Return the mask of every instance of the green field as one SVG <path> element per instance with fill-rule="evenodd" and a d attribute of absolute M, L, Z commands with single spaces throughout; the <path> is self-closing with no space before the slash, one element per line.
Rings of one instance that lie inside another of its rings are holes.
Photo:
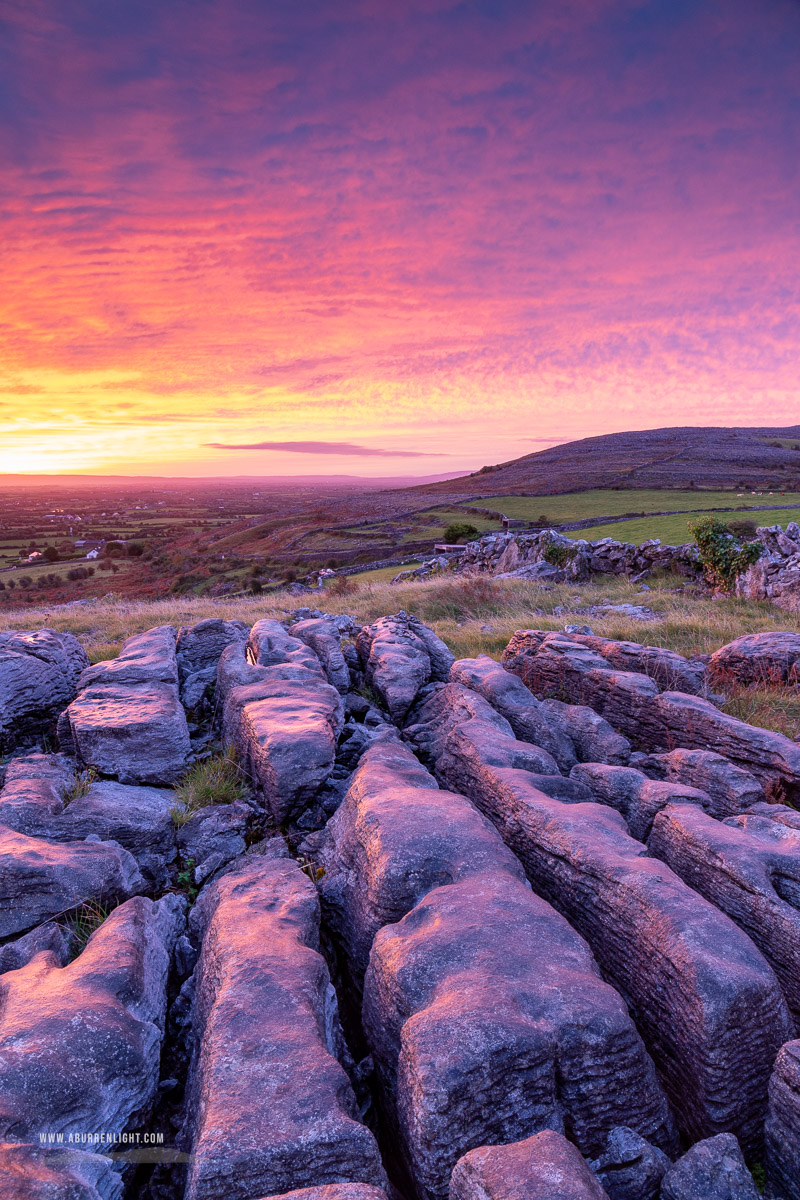
<path fill-rule="evenodd" d="M 545 515 L 553 525 L 603 516 L 613 517 L 628 513 L 645 513 L 662 511 L 696 513 L 698 509 L 721 509 L 732 510 L 769 505 L 796 504 L 800 509 L 800 492 L 750 494 L 731 491 L 667 490 L 618 490 L 597 489 L 584 492 L 550 496 L 503 496 L 488 498 L 481 503 L 490 508 L 496 508 L 510 518 L 534 521 Z M 781 513 L 765 512 L 755 517 L 759 524 L 775 524 L 793 519 L 792 514 L 784 518 Z"/>
<path fill-rule="evenodd" d="M 594 541 L 607 537 L 621 541 L 636 544 L 658 537 L 663 544 L 680 545 L 693 540 L 689 526 L 706 514 L 698 513 L 688 513 L 674 516 L 656 516 L 609 523 L 582 530 L 566 532 L 566 536 L 575 539 L 585 539 Z M 787 523 L 800 517 L 800 509 L 793 512 L 758 514 L 754 518 L 759 525 L 781 525 L 785 527 Z M 717 514 L 720 520 L 725 521 L 744 518 L 742 513 L 728 512 Z"/>

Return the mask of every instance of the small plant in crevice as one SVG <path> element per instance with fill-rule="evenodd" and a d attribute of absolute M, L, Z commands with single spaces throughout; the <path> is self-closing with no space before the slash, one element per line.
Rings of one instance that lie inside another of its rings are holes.
<path fill-rule="evenodd" d="M 114 906 L 103 904 L 99 898 L 93 898 L 86 901 L 75 909 L 71 916 L 67 918 L 66 925 L 70 942 L 71 960 L 77 958 L 83 951 L 92 935 L 103 923 L 109 915 Z"/>
<path fill-rule="evenodd" d="M 314 884 L 323 878 L 325 874 L 325 868 L 320 866 L 316 866 L 313 860 L 301 854 L 297 859 L 301 870 Z"/>
<path fill-rule="evenodd" d="M 182 869 L 177 872 L 176 881 L 178 887 L 193 904 L 198 894 L 199 889 L 194 879 L 194 871 L 196 864 L 193 858 L 189 858 L 183 861 L 181 865 Z"/>
<path fill-rule="evenodd" d="M 543 555 L 544 560 L 550 564 L 559 568 L 564 568 L 575 556 L 577 552 L 577 547 L 564 545 L 560 543 L 549 541 L 544 548 Z"/>
<path fill-rule="evenodd" d="M 85 797 L 88 793 L 92 785 L 98 777 L 98 773 L 96 767 L 89 767 L 82 771 L 76 773 L 73 784 L 67 790 L 64 795 L 64 804 L 66 808 L 72 801 Z"/>
<path fill-rule="evenodd" d="M 235 748 L 230 747 L 218 754 L 212 755 L 194 764 L 175 787 L 175 803 L 170 812 L 175 826 L 182 826 L 200 809 L 216 804 L 229 804 L 245 798 L 248 790 L 245 775 L 238 761 Z"/>

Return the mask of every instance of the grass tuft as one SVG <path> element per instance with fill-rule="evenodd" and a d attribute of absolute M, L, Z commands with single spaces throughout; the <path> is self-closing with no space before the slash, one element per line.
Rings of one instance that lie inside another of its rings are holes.
<path fill-rule="evenodd" d="M 70 938 L 71 956 L 73 960 L 82 953 L 92 935 L 104 922 L 112 910 L 113 906 L 107 906 L 96 899 L 91 899 L 80 905 L 68 922 Z"/>
<path fill-rule="evenodd" d="M 98 775 L 96 768 L 92 767 L 88 767 L 83 771 L 76 774 L 73 784 L 66 792 L 64 796 L 64 803 L 65 807 L 75 800 L 86 796 Z"/>
<path fill-rule="evenodd" d="M 229 804 L 244 798 L 247 793 L 245 776 L 237 760 L 235 748 L 229 747 L 224 751 L 194 764 L 175 788 L 176 801 L 171 811 L 172 822 L 177 826 L 182 826 L 200 809 L 217 804 Z"/>

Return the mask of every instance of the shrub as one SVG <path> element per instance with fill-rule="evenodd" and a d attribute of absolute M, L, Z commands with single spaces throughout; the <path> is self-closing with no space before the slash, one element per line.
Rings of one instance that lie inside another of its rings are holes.
<path fill-rule="evenodd" d="M 126 554 L 126 549 L 124 545 L 118 541 L 112 541 L 107 543 L 103 549 L 103 557 L 113 558 L 122 557 Z"/>
<path fill-rule="evenodd" d="M 733 535 L 741 540 L 748 541 L 753 540 L 756 536 L 758 527 L 756 521 L 749 519 L 744 519 L 728 522 L 728 529 Z"/>
<path fill-rule="evenodd" d="M 251 583 L 250 588 L 252 594 L 257 595 L 262 593 L 263 589 L 262 583 L 257 579 L 253 579 Z"/>
<path fill-rule="evenodd" d="M 544 560 L 553 565 L 560 568 L 565 567 L 574 557 L 577 551 L 576 547 L 551 541 L 545 546 L 543 553 Z"/>
<path fill-rule="evenodd" d="M 28 576 L 22 576 L 19 580 L 19 586 L 25 589 L 29 588 L 32 585 L 33 581 L 32 577 Z"/>
<path fill-rule="evenodd" d="M 58 550 L 55 546 L 47 545 L 42 553 L 42 557 L 47 561 L 53 563 L 59 561 L 60 556 Z"/>
<path fill-rule="evenodd" d="M 132 542 L 127 548 L 127 553 L 129 557 L 140 557 L 144 554 L 145 548 L 144 544 L 139 542 Z"/>
<path fill-rule="evenodd" d="M 463 522 L 453 522 L 447 526 L 444 532 L 444 542 L 454 544 L 464 541 L 468 541 L 477 537 L 479 532 L 475 526 L 471 524 Z"/>
<path fill-rule="evenodd" d="M 760 542 L 754 541 L 747 542 L 743 545 L 724 523 L 717 518 L 705 517 L 690 525 L 690 532 L 697 545 L 706 577 L 709 582 L 725 591 L 733 591 L 737 577 L 759 558 L 763 548 Z"/>
<path fill-rule="evenodd" d="M 337 597 L 341 597 L 352 593 L 357 589 L 352 580 L 347 575 L 337 575 L 326 584 L 326 591 L 331 595 Z"/>

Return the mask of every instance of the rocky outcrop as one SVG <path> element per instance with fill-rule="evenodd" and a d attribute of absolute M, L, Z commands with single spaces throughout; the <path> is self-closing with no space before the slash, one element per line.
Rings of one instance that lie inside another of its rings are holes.
<path fill-rule="evenodd" d="M 91 766 L 102 774 L 130 784 L 171 784 L 186 770 L 190 760 L 190 742 L 185 713 L 179 698 L 175 629 L 170 626 L 163 626 L 126 640 L 118 658 L 98 663 L 83 672 L 80 683 L 81 691 L 59 720 L 59 738 L 63 751 L 75 754 L 84 765 Z"/>
<path fill-rule="evenodd" d="M 445 645 L 428 627 L 411 615 L 401 612 L 390 617 L 382 617 L 359 633 L 356 646 L 367 681 L 380 696 L 393 719 L 403 720 L 421 688 L 430 681 L 446 681 L 455 658 Z"/>
<path fill-rule="evenodd" d="M 563 695 L 591 706 L 643 751 L 667 751 L 678 745 L 688 749 L 707 749 L 709 745 L 771 787 L 782 787 L 790 798 L 800 795 L 800 747 L 781 734 L 751 726 L 720 711 L 706 699 L 680 692 L 660 692 L 654 679 L 639 673 L 614 671 L 600 654 L 562 634 L 549 634 L 538 631 L 519 631 L 512 637 L 503 656 L 504 667 L 518 675 L 534 694 L 558 697 Z"/>
<path fill-rule="evenodd" d="M 304 668 L 312 674 L 324 678 L 319 658 L 312 648 L 302 640 L 288 633 L 285 627 L 279 621 L 264 619 L 255 623 L 250 632 L 246 645 L 246 660 L 256 666 L 271 666 L 285 663 Z"/>
<path fill-rule="evenodd" d="M 18 739 L 44 732 L 59 713 L 75 696 L 80 676 L 90 663 L 81 643 L 71 634 L 48 629 L 32 632 L 0 632 L 0 753 L 13 749 Z"/>
<path fill-rule="evenodd" d="M 319 906 L 314 887 L 276 838 L 265 854 L 248 857 L 204 890 L 192 915 L 192 929 L 202 939 L 192 1014 L 195 1054 L 190 1075 L 184 1136 L 192 1151 L 186 1200 L 249 1200 L 309 1186 L 348 1182 L 383 1184 L 384 1177 L 377 1146 L 369 1130 L 358 1121 L 355 1101 L 346 1074 L 335 1057 L 341 1050 L 335 998 L 325 962 L 319 953 Z"/>
<path fill-rule="evenodd" d="M 48 1148 L 40 1145 L 19 1143 L 2 1143 L 0 1147 L 0 1200 L 121 1200 L 123 1192 L 123 1179 L 113 1168 L 111 1160 L 104 1156 L 68 1147 Z"/>
<path fill-rule="evenodd" d="M 696 695 L 706 695 L 708 691 L 705 662 L 690 659 L 662 647 L 654 647 L 628 641 L 623 641 L 578 633 L 570 633 L 569 638 L 574 642 L 586 646 L 600 654 L 614 670 L 644 674 L 656 682 L 660 690 L 683 692 Z"/>
<path fill-rule="evenodd" d="M 31 928 L 55 916 L 68 913 L 91 900 L 106 906 L 145 890 L 145 883 L 133 857 L 114 841 L 90 841 L 62 843 L 24 835 L 0 826 L 0 939 Z"/>
<path fill-rule="evenodd" d="M 50 952 L 59 966 L 64 966 L 69 960 L 69 951 L 68 936 L 64 928 L 56 922 L 52 921 L 35 927 L 25 934 L 5 943 L 0 949 L 0 974 L 23 967 L 37 954 L 43 951 Z"/>
<path fill-rule="evenodd" d="M 450 681 L 472 689 L 485 698 L 508 722 L 515 737 L 541 747 L 552 755 L 560 770 L 567 773 L 578 760 L 578 755 L 572 738 L 556 714 L 547 712 L 516 675 L 509 672 L 487 655 L 481 655 L 474 659 L 464 659 L 454 662 L 450 672 Z"/>
<path fill-rule="evenodd" d="M 359 994 L 375 934 L 383 926 L 400 920 L 431 890 L 487 871 L 524 880 L 524 870 L 488 821 L 463 796 L 439 790 L 435 781 L 397 736 L 387 731 L 367 750 L 351 780 L 345 800 L 328 823 L 316 860 L 324 872 L 318 884 L 326 923 L 347 960 L 350 977 Z"/>
<path fill-rule="evenodd" d="M 669 1158 L 657 1147 L 653 1146 L 634 1131 L 624 1127 L 618 1127 L 611 1131 L 602 1152 L 590 1165 L 611 1200 L 659 1200 L 662 1179 L 671 1166 Z"/>
<path fill-rule="evenodd" d="M 697 789 L 676 783 L 652 780 L 634 768 L 596 764 L 579 764 L 570 772 L 570 777 L 585 785 L 591 793 L 591 798 L 614 808 L 622 814 L 633 837 L 643 841 L 648 840 L 655 815 L 671 803 L 686 803 L 710 810 L 712 802 L 707 794 Z"/>
<path fill-rule="evenodd" d="M 631 751 L 630 741 L 612 728 L 610 724 L 590 707 L 567 703 L 558 699 L 548 698 L 540 701 L 541 710 L 545 717 L 561 725 L 568 733 L 573 742 L 579 762 L 598 762 L 624 766 L 629 760 Z"/>
<path fill-rule="evenodd" d="M 0 800 L 0 825 L 24 834 L 59 842 L 77 842 L 89 838 L 118 843 L 134 857 L 149 887 L 157 889 L 167 886 L 170 868 L 176 857 L 175 832 L 171 817 L 174 795 L 171 791 L 125 785 L 110 781 L 77 779 L 70 761 L 60 756 L 34 755 L 10 762 Z M 80 794 L 72 798 L 76 783 L 81 785 Z"/>
<path fill-rule="evenodd" d="M 546 1130 L 519 1142 L 498 1146 L 484 1146 L 471 1151 L 459 1160 L 453 1171 L 449 1192 L 449 1200 L 606 1200 L 607 1195 L 575 1147 L 561 1134 L 552 1130 Z"/>
<path fill-rule="evenodd" d="M 661 1200 L 758 1200 L 760 1194 L 746 1165 L 736 1138 L 730 1134 L 720 1134 L 713 1138 L 698 1142 L 670 1168 L 664 1177 L 661 1187 Z"/>
<path fill-rule="evenodd" d="M 736 595 L 750 600 L 769 600 L 777 607 L 796 612 L 800 595 L 800 526 L 795 522 L 789 522 L 784 530 L 781 526 L 759 527 L 755 535 L 763 548 L 763 553 L 736 581 Z"/>
<path fill-rule="evenodd" d="M 156 1093 L 166 1004 L 166 984 L 172 950 L 183 926 L 185 904 L 173 895 L 156 902 L 138 896 L 117 908 L 94 933 L 77 959 L 61 967 L 49 952 L 39 953 L 25 967 L 0 975 L 0 1136 L 5 1141 L 37 1141 L 40 1133 L 89 1135 L 123 1130 L 147 1118 Z"/>
<path fill-rule="evenodd" d="M 797 1023 L 800 1019 L 800 847 L 800 832 L 760 816 L 746 815 L 720 822 L 701 812 L 681 805 L 665 809 L 656 819 L 650 841 L 650 851 L 669 865 L 687 884 L 725 912 L 747 932 L 772 965 Z"/>
<path fill-rule="evenodd" d="M 632 576 L 657 569 L 670 570 L 691 578 L 700 577 L 702 570 L 696 545 L 692 543 L 676 546 L 662 545 L 659 539 L 647 540 L 638 545 L 618 541 L 609 537 L 594 541 L 567 537 L 553 529 L 543 529 L 530 532 L 494 532 L 469 543 L 454 565 L 459 573 L 481 573 L 551 579 L 555 582 L 586 579 L 595 574 Z"/>
<path fill-rule="evenodd" d="M 733 683 L 743 686 L 759 685 L 764 686 L 797 686 L 800 682 L 800 633 L 773 631 L 743 636 L 723 646 L 712 655 L 709 662 L 709 670 L 721 685 Z"/>
<path fill-rule="evenodd" d="M 697 1138 L 733 1129 L 748 1147 L 758 1144 L 767 1080 L 774 1053 L 792 1027 L 775 976 L 756 948 L 731 921 L 694 892 L 628 834 L 623 819 L 612 810 L 596 804 L 567 804 L 536 789 L 527 773 L 481 761 L 480 747 L 460 748 L 457 732 L 448 739 L 436 765 L 443 783 L 470 796 L 495 825 L 524 864 L 534 887 L 586 937 L 604 972 L 627 999 L 646 1042 L 659 1067 L 683 1129 Z"/>
<path fill-rule="evenodd" d="M 385 1094 L 393 1105 L 399 1142 L 420 1196 L 445 1196 L 450 1172 L 460 1156 L 476 1146 L 519 1139 L 546 1128 L 567 1128 L 584 1152 L 598 1148 L 611 1127 L 624 1122 L 661 1142 L 671 1143 L 671 1119 L 651 1064 L 620 997 L 602 980 L 586 944 L 551 907 L 512 877 L 488 873 L 430 891 L 406 917 L 376 934 L 364 985 L 363 1024 Z"/>
<path fill-rule="evenodd" d="M 716 752 L 705 750 L 676 749 L 665 753 L 646 756 L 636 766 L 651 778 L 671 781 L 698 789 L 706 793 L 711 802 L 708 810 L 713 816 L 721 819 L 748 810 L 752 805 L 764 802 L 765 796 L 763 788 L 755 776 Z"/>
<path fill-rule="evenodd" d="M 800 1200 L 800 1041 L 791 1041 L 783 1046 L 777 1056 L 769 1087 L 769 1103 L 764 1133 L 765 1147 L 766 1195 L 772 1200 Z"/>

